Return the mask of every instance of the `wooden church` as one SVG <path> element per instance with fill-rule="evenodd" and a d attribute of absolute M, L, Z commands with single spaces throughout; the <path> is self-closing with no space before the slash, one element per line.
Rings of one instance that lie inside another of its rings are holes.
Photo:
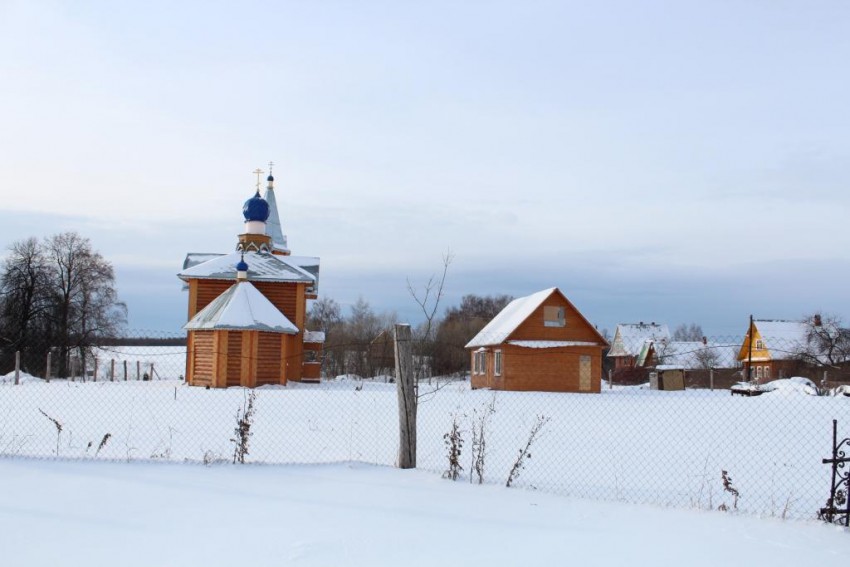
<path fill-rule="evenodd" d="M 243 204 L 244 230 L 239 236 L 235 251 L 228 254 L 188 253 L 178 277 L 184 281 L 188 290 L 188 322 L 184 327 L 188 332 L 186 380 L 191 385 L 219 388 L 234 386 L 254 387 L 271 384 L 285 384 L 289 381 L 318 382 L 320 377 L 321 356 L 324 334 L 305 330 L 307 300 L 317 298 L 319 278 L 319 259 L 315 257 L 292 256 L 283 233 L 274 193 L 274 178 L 270 171 L 264 196 L 260 195 L 259 175 L 263 172 L 258 171 L 257 193 Z"/>

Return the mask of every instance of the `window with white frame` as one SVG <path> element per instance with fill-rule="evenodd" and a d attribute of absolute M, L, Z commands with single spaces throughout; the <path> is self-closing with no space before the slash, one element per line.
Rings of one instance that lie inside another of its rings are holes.
<path fill-rule="evenodd" d="M 765 366 L 763 371 L 765 380 L 769 380 L 770 378 L 770 368 L 769 366 Z"/>
<path fill-rule="evenodd" d="M 763 375 L 762 374 L 762 370 L 763 370 L 761 366 L 757 366 L 756 369 L 756 378 L 758 379 L 762 379 Z"/>
<path fill-rule="evenodd" d="M 479 374 L 479 353 L 474 351 L 473 356 L 473 368 L 472 372 L 474 376 L 475 375 Z"/>
<path fill-rule="evenodd" d="M 494 376 L 501 376 L 502 370 L 502 350 L 496 350 L 494 354 Z"/>
<path fill-rule="evenodd" d="M 549 327 L 565 327 L 565 309 L 561 306 L 544 306 L 544 326 Z"/>
<path fill-rule="evenodd" d="M 756 340 L 755 348 L 758 350 L 763 350 L 764 348 L 764 344 L 763 340 L 759 339 Z"/>

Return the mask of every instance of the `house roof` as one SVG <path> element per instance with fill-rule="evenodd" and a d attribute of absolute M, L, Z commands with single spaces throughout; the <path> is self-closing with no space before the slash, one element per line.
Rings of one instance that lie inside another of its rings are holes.
<path fill-rule="evenodd" d="M 316 283 L 317 278 L 288 257 L 253 251 L 244 253 L 244 259 L 248 266 L 248 278 L 253 281 L 296 282 Z M 242 257 L 243 252 L 237 251 L 229 254 L 218 255 L 190 253 L 184 262 L 184 268 L 177 276 L 184 280 L 195 279 L 236 279 L 236 265 Z M 318 274 L 318 262 L 316 262 L 316 271 Z"/>
<path fill-rule="evenodd" d="M 638 356 L 645 345 L 646 341 L 667 340 L 671 338 L 669 330 L 666 324 L 646 323 L 641 322 L 634 324 L 618 324 L 616 329 L 611 348 L 607 356 L 609 357 L 626 356 Z"/>
<path fill-rule="evenodd" d="M 506 306 L 468 343 L 465 348 L 472 348 L 502 343 L 558 288 L 552 287 L 527 296 L 515 299 Z"/>
<path fill-rule="evenodd" d="M 324 343 L 326 338 L 325 333 L 321 331 L 312 331 L 304 330 L 303 342 L 308 343 Z"/>
<path fill-rule="evenodd" d="M 187 330 L 253 330 L 277 333 L 295 334 L 299 332 L 298 328 L 259 291 L 249 281 L 241 281 L 231 286 L 192 318 L 183 328 Z"/>
<path fill-rule="evenodd" d="M 805 347 L 807 340 L 806 336 L 807 330 L 807 325 L 800 321 L 778 320 L 754 320 L 753 324 L 764 343 L 766 349 L 770 351 L 771 358 L 775 360 L 790 359 L 796 358 Z"/>
<path fill-rule="evenodd" d="M 502 309 L 464 348 L 472 348 L 504 343 L 514 331 L 555 292 L 563 296 L 557 287 L 552 287 L 527 296 L 515 299 Z M 605 344 L 603 337 L 588 323 L 589 327 L 598 335 L 601 342 L 596 344 Z M 580 318 L 585 318 L 579 313 Z"/>

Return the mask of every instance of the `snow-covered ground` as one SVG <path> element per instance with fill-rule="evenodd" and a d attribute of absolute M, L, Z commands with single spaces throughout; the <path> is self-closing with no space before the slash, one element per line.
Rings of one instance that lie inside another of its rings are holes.
<path fill-rule="evenodd" d="M 838 564 L 850 554 L 850 534 L 841 528 L 816 522 L 792 522 L 732 514 L 579 500 L 536 491 L 450 482 L 432 474 L 359 464 L 284 466 L 66 462 L 2 458 L 0 464 L 0 535 L 3 565 L 18 566 L 196 566 L 269 565 L 306 566 L 564 565 L 688 567 L 769 565 L 773 567 Z"/>
<path fill-rule="evenodd" d="M 812 518 L 827 499 L 831 470 L 820 461 L 831 454 L 831 419 L 838 419 L 843 438 L 850 429 L 850 397 L 813 397 L 800 390 L 786 389 L 753 397 L 730 396 L 728 391 L 659 392 L 636 388 L 606 389 L 599 395 L 471 391 L 467 382 L 456 382 L 431 393 L 425 383 L 419 412 L 418 467 L 440 474 L 448 467 L 444 437 L 456 415 L 465 443 L 461 457 L 464 479 L 468 481 L 472 421 L 492 403 L 496 411 L 489 417 L 485 477 L 488 483 L 503 484 L 538 415 L 550 418 L 534 445 L 515 486 L 572 496 L 703 509 L 733 504 L 721 481 L 721 470 L 726 470 L 740 494 L 738 509 L 752 514 L 803 519 Z M 214 390 L 189 387 L 178 381 L 79 383 L 26 377 L 19 386 L 0 384 L 0 455 L 120 460 L 156 460 L 176 462 L 230 461 L 237 410 L 245 404 L 245 389 Z M 248 462 L 299 464 L 357 462 L 393 466 L 398 448 L 397 399 L 394 384 L 341 380 L 317 384 L 258 388 Z"/>

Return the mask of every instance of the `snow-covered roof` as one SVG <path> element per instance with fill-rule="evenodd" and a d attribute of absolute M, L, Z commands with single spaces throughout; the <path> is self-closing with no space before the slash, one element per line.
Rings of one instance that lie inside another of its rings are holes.
<path fill-rule="evenodd" d="M 230 287 L 194 316 L 183 328 L 187 330 L 254 330 L 278 333 L 297 334 L 299 329 L 248 281 L 242 281 Z"/>
<path fill-rule="evenodd" d="M 770 351 L 770 358 L 776 360 L 796 358 L 805 348 L 807 341 L 807 324 L 800 321 L 778 320 L 754 320 L 753 324 L 764 343 L 765 348 Z"/>
<path fill-rule="evenodd" d="M 304 330 L 303 342 L 308 343 L 325 343 L 325 333 L 320 331 L 312 331 Z"/>
<path fill-rule="evenodd" d="M 307 293 L 318 294 L 320 266 L 320 258 L 307 256 L 286 256 L 285 261 L 302 269 L 314 277 L 315 284 L 307 287 Z"/>
<path fill-rule="evenodd" d="M 553 287 L 540 291 L 528 296 L 514 299 L 500 312 L 467 344 L 465 348 L 471 348 L 502 343 L 512 333 L 557 289 Z"/>
<path fill-rule="evenodd" d="M 225 255 L 220 253 L 189 253 L 184 260 L 183 266 L 183 270 L 190 268 L 207 261 Z"/>
<path fill-rule="evenodd" d="M 265 189 L 264 198 L 268 203 L 270 211 L 270 215 L 266 221 L 266 234 L 271 237 L 273 249 L 284 252 L 288 252 L 287 243 L 287 239 L 283 232 L 273 187 L 270 186 Z"/>
<path fill-rule="evenodd" d="M 277 281 L 315 283 L 316 279 L 312 274 L 294 262 L 290 262 L 286 256 L 251 251 L 244 253 L 244 259 L 248 266 L 248 278 L 253 281 Z M 183 269 L 177 276 L 184 280 L 195 279 L 236 279 L 236 265 L 242 257 L 242 252 L 237 251 L 227 254 L 214 256 Z M 196 256 L 213 256 L 208 254 L 201 255 L 189 254 L 183 265 L 195 263 Z"/>
<path fill-rule="evenodd" d="M 618 324 L 616 329 L 611 348 L 607 356 L 609 357 L 626 356 L 638 356 L 645 345 L 646 341 L 667 340 L 671 338 L 669 330 L 666 324 L 646 323 L 641 322 L 636 324 Z"/>
<path fill-rule="evenodd" d="M 538 349 L 543 348 L 553 348 L 579 346 L 599 346 L 599 343 L 584 341 L 565 341 L 543 340 L 515 340 L 511 341 L 508 341 L 508 344 L 526 348 L 534 348 Z"/>

